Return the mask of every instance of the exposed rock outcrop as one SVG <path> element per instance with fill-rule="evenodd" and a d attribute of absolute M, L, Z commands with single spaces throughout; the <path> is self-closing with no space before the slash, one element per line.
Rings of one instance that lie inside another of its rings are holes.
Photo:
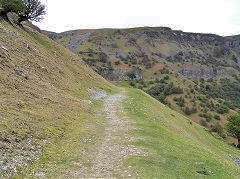
<path fill-rule="evenodd" d="M 183 78 L 188 79 L 188 78 L 195 79 L 203 78 L 208 79 L 214 78 L 218 75 L 224 74 L 227 77 L 229 77 L 234 74 L 234 71 L 232 70 L 227 70 L 223 68 L 216 69 L 212 68 L 205 68 L 197 69 L 191 68 L 189 69 L 182 69 L 178 70 L 178 74 L 182 76 Z"/>

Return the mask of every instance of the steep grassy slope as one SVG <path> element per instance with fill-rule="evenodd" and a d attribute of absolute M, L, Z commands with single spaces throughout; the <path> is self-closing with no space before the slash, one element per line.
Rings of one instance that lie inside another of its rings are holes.
<path fill-rule="evenodd" d="M 239 166 L 235 165 L 231 159 L 226 155 L 239 156 L 239 151 L 224 142 L 213 137 L 208 131 L 196 124 L 191 122 L 185 117 L 165 106 L 141 91 L 133 89 L 129 89 L 127 93 L 129 97 L 125 102 L 126 109 L 128 110 L 128 114 L 135 123 L 137 130 L 132 134 L 138 136 L 141 140 L 134 143 L 134 145 L 144 148 L 148 151 L 148 157 L 134 157 L 127 159 L 125 165 L 127 166 L 131 166 L 131 170 L 138 173 L 142 178 L 198 178 L 205 177 L 204 173 L 210 178 L 239 178 L 240 174 L 240 170 Z"/>
<path fill-rule="evenodd" d="M 60 140 L 66 136 L 76 126 L 84 126 L 85 122 L 93 118 L 92 107 L 81 100 L 89 100 L 89 94 L 88 89 L 94 87 L 103 88 L 109 91 L 113 86 L 94 72 L 76 55 L 67 50 L 46 37 L 31 29 L 25 24 L 24 30 L 7 22 L 1 20 L 0 27 L 0 108 L 1 115 L 0 118 L 0 150 L 1 154 L 0 163 L 0 177 L 5 176 L 14 176 L 15 172 L 30 173 L 32 172 L 27 164 L 31 164 L 35 162 L 42 153 L 44 153 L 46 145 L 54 144 L 56 140 Z M 79 128 L 76 134 L 77 136 L 85 132 Z M 54 152 L 58 153 L 58 146 Z"/>

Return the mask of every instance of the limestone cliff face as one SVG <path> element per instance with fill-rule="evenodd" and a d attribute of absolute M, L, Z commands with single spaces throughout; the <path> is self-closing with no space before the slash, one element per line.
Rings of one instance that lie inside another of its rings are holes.
<path fill-rule="evenodd" d="M 229 70 L 222 68 L 217 69 L 213 68 L 209 68 L 205 67 L 207 68 L 202 68 L 198 69 L 194 68 L 184 69 L 179 69 L 178 72 L 179 75 L 186 79 L 190 77 L 192 79 L 199 79 L 199 77 L 201 77 L 205 79 L 209 79 L 214 78 L 218 75 L 219 75 L 223 74 L 225 77 L 229 77 L 233 75 L 234 73 L 234 71 L 233 70 Z"/>
<path fill-rule="evenodd" d="M 233 36 L 223 37 L 218 35 L 212 34 L 211 34 L 189 33 L 180 31 L 174 31 L 169 28 L 169 29 L 162 28 L 162 29 L 157 31 L 155 30 L 147 30 L 143 32 L 142 37 L 146 37 L 154 39 L 162 39 L 171 40 L 176 42 L 180 44 L 182 43 L 186 43 L 190 45 L 196 45 L 201 46 L 208 45 L 212 45 L 216 46 L 220 45 L 234 48 L 235 47 L 239 47 L 240 45 L 240 37 L 238 36 Z"/>

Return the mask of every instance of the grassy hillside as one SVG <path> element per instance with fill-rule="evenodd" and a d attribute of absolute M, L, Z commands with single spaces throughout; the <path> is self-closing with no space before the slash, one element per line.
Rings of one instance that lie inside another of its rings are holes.
<path fill-rule="evenodd" d="M 44 36 L 33 30 L 24 24 L 24 29 L 1 20 L 0 25 L 0 39 L 1 37 L 0 48 L 0 109 L 1 113 L 0 120 L 0 143 L 1 149 L 0 170 L 0 177 L 5 176 L 15 176 L 14 171 L 30 172 L 27 164 L 33 164 L 45 150 L 46 145 L 50 144 L 54 144 L 56 140 L 61 140 L 76 126 L 84 126 L 85 123 L 93 118 L 93 114 L 91 106 L 81 101 L 84 100 L 89 100 L 89 94 L 88 89 L 95 87 L 102 88 L 110 92 L 114 87 L 91 69 L 76 55 Z M 81 135 L 84 131 L 79 130 L 75 135 Z M 57 147 L 55 152 L 59 152 Z"/>
<path fill-rule="evenodd" d="M 149 178 L 227 178 L 239 178 L 240 174 L 240 169 L 229 156 L 235 158 L 239 157 L 239 150 L 223 141 L 214 137 L 206 129 L 191 121 L 184 116 L 172 110 L 159 102 L 140 90 L 127 88 L 119 88 L 115 93 L 125 93 L 126 97 L 123 103 L 124 108 L 118 117 L 125 115 L 131 122 L 130 122 L 134 129 L 127 132 L 131 140 L 128 137 L 125 142 L 121 141 L 114 141 L 124 146 L 135 146 L 143 151 L 144 155 L 132 155 L 123 157 L 123 169 L 116 173 L 110 168 L 110 174 L 108 176 L 119 178 L 123 177 L 125 172 L 128 172 L 128 177 Z M 46 175 L 48 178 L 87 177 L 85 178 L 94 177 L 91 174 L 93 168 L 95 164 L 94 160 L 105 137 L 104 131 L 108 128 L 107 121 L 103 114 L 96 113 L 96 117 L 86 123 L 88 127 L 84 129 L 81 125 L 75 126 L 71 132 L 65 137 L 57 142 L 57 144 L 49 146 L 47 151 L 40 159 L 39 163 L 43 168 L 47 168 Z M 94 102 L 94 106 L 101 112 L 102 100 Z M 80 129 L 84 131 L 79 136 L 76 129 Z M 114 159 L 114 157 L 104 154 L 109 158 Z M 101 177 L 105 178 L 107 175 L 100 175 Z M 55 150 L 59 147 L 58 152 L 57 154 Z M 118 133 L 119 137 L 124 134 Z M 235 162 L 239 162 L 236 158 Z M 116 153 L 120 151 L 116 150 Z"/>
<path fill-rule="evenodd" d="M 132 129 L 126 132 L 130 136 L 126 136 L 124 131 L 113 133 L 117 136 L 122 136 L 121 141 L 116 140 L 114 144 L 118 147 L 122 145 L 130 150 L 134 146 L 144 151 L 144 155 L 125 155 L 124 150 L 122 159 L 123 163 L 121 170 L 116 173 L 110 168 L 110 176 L 120 178 L 125 169 L 132 174 L 127 177 L 152 178 L 240 178 L 240 169 L 228 155 L 235 157 L 239 155 L 239 150 L 221 140 L 215 138 L 208 131 L 139 90 L 127 88 L 119 88 L 108 82 L 85 64 L 80 57 L 61 46 L 24 24 L 24 29 L 1 20 L 0 25 L 0 107 L 1 114 L 0 119 L 0 178 L 78 178 L 82 176 L 95 176 L 88 172 L 95 169 L 98 153 L 104 141 L 108 141 L 107 134 L 111 130 L 111 126 L 108 122 L 109 118 L 127 120 L 131 121 Z M 102 91 L 98 89 L 103 89 L 108 97 L 114 94 L 122 94 L 122 101 L 113 101 L 110 108 L 105 98 L 98 100 L 91 98 L 92 94 L 89 89 Z M 122 107 L 117 111 L 107 111 L 118 106 Z M 106 157 L 111 157 L 109 153 L 105 153 Z"/>
<path fill-rule="evenodd" d="M 165 106 L 141 91 L 133 89 L 129 89 L 128 92 L 129 98 L 125 103 L 128 110 L 128 115 L 136 122 L 135 124 L 137 128 L 133 135 L 137 135 L 141 140 L 133 144 L 146 149 L 149 153 L 148 157 L 134 157 L 127 159 L 125 165 L 132 166 L 132 170 L 138 173 L 143 178 L 199 178 L 207 176 L 209 178 L 238 178 L 240 175 L 240 170 L 239 166 L 235 165 L 231 159 L 226 154 L 230 154 L 233 156 L 239 156 L 239 151 L 235 148 L 227 144 L 223 141 L 219 140 L 214 137 L 204 128 L 190 121 L 189 119 Z M 197 173 L 200 171 L 205 171 L 206 175 Z"/>

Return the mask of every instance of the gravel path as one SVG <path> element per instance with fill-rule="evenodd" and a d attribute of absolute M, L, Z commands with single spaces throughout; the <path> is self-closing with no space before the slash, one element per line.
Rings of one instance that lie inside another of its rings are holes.
<path fill-rule="evenodd" d="M 141 155 L 142 152 L 134 146 L 125 144 L 126 142 L 132 140 L 136 140 L 129 136 L 128 132 L 133 130 L 131 123 L 125 115 L 123 106 L 121 104 L 125 97 L 121 94 L 111 95 L 106 97 L 105 100 L 104 107 L 102 112 L 104 112 L 106 116 L 108 124 L 105 131 L 105 138 L 102 142 L 101 146 L 99 148 L 98 154 L 93 162 L 94 164 L 91 170 L 91 177 L 98 177 L 96 178 L 102 177 L 106 178 L 119 177 L 131 177 L 136 176 L 136 174 L 132 174 L 127 171 L 129 170 L 123 168 L 123 158 L 130 156 L 136 156 Z M 130 167 L 132 166 L 127 166 Z"/>
<path fill-rule="evenodd" d="M 96 112 L 96 115 L 103 116 L 105 117 L 104 130 L 104 136 L 100 141 L 96 142 L 97 146 L 94 153 L 91 153 L 95 156 L 88 157 L 91 164 L 90 166 L 83 165 L 80 161 L 78 171 L 71 175 L 75 178 L 138 178 L 137 172 L 133 173 L 129 172 L 132 166 L 124 166 L 124 159 L 131 156 L 142 156 L 146 154 L 144 151 L 139 149 L 132 145 L 130 145 L 132 141 L 137 141 L 136 137 L 131 136 L 131 131 L 134 130 L 133 123 L 127 116 L 125 110 L 123 106 L 123 102 L 126 98 L 124 91 L 118 94 L 111 95 L 107 95 L 105 91 L 95 88 L 88 91 L 92 93 L 92 99 L 98 100 L 100 99 L 104 100 L 104 104 L 101 110 Z M 86 157 L 90 154 L 85 153 Z"/>

